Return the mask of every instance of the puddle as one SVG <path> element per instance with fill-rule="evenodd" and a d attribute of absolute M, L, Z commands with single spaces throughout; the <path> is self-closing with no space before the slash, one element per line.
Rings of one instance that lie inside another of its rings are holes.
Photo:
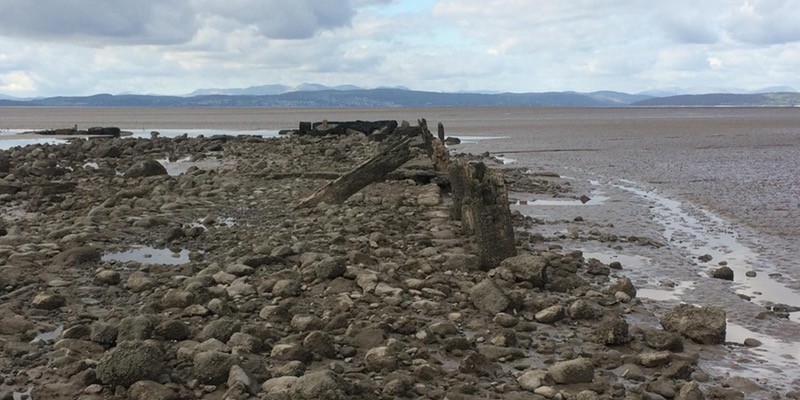
<path fill-rule="evenodd" d="M 186 156 L 186 157 L 179 159 L 175 161 L 171 161 L 167 158 L 155 160 L 164 166 L 169 176 L 177 176 L 181 174 L 186 173 L 192 164 L 191 163 L 191 156 Z"/>
<path fill-rule="evenodd" d="M 651 210 L 655 218 L 663 227 L 663 235 L 670 244 L 684 249 L 699 265 L 698 274 L 708 279 L 706 272 L 719 267 L 718 263 L 724 261 L 734 272 L 734 279 L 732 287 L 737 293 L 746 295 L 763 305 L 776 304 L 787 304 L 791 306 L 800 306 L 800 294 L 770 277 L 769 264 L 756 252 L 739 241 L 740 235 L 722 219 L 707 210 L 701 210 L 693 215 L 685 211 L 683 203 L 654 193 L 629 186 L 630 181 L 623 181 L 627 185 L 613 185 L 616 187 L 638 195 L 654 204 Z M 790 313 L 790 319 L 800 323 L 800 312 Z M 711 261 L 703 263 L 697 258 L 704 255 L 711 255 Z M 746 277 L 747 271 L 757 271 L 757 277 Z"/>
<path fill-rule="evenodd" d="M 494 158 L 501 162 L 505 165 L 508 165 L 517 163 L 517 160 L 512 158 L 507 157 L 503 155 L 495 155 Z"/>
<path fill-rule="evenodd" d="M 800 359 L 800 342 L 780 340 L 771 336 L 754 332 L 742 326 L 728 322 L 726 329 L 726 342 L 738 345 L 732 354 L 731 367 L 724 367 L 717 363 L 713 366 L 708 366 L 712 369 L 748 378 L 767 382 L 766 386 L 772 389 L 784 382 L 793 383 L 797 378 L 796 373 L 797 366 Z M 752 348 L 743 347 L 744 340 L 749 338 L 753 338 L 761 342 L 760 346 Z M 743 368 L 747 368 L 746 372 Z"/>
<path fill-rule="evenodd" d="M 637 288 L 637 298 L 645 298 L 658 301 L 668 301 L 679 300 L 681 295 L 689 289 L 693 287 L 694 283 L 686 281 L 687 282 L 681 282 L 673 287 L 669 288 Z"/>
<path fill-rule="evenodd" d="M 62 333 L 64 329 L 64 325 L 59 325 L 57 328 L 51 331 L 41 333 L 34 338 L 30 343 L 34 344 L 54 342 Z"/>
<path fill-rule="evenodd" d="M 189 250 L 181 250 L 180 253 L 174 253 L 168 249 L 158 249 L 146 246 L 132 248 L 129 250 L 121 252 L 114 252 L 106 253 L 102 258 L 103 261 L 108 261 L 127 262 L 134 261 L 143 264 L 153 264 L 176 265 L 180 265 L 189 263 Z"/>
<path fill-rule="evenodd" d="M 624 269 L 639 269 L 647 266 L 651 264 L 652 260 L 651 258 L 637 255 L 629 255 L 614 253 L 607 253 L 590 251 L 586 251 L 582 249 L 577 249 L 582 251 L 584 259 L 587 260 L 591 258 L 595 258 L 605 264 L 609 264 L 616 261 L 620 263 Z"/>
<path fill-rule="evenodd" d="M 584 206 L 601 205 L 608 201 L 609 197 L 601 195 L 595 195 L 590 198 L 590 200 L 585 203 L 576 199 L 526 199 L 518 200 L 510 205 L 513 207 L 517 207 L 521 212 L 527 207 L 550 206 Z"/>
<path fill-rule="evenodd" d="M 508 139 L 508 136 L 466 136 L 448 135 L 459 139 L 462 142 L 459 144 L 474 144 L 478 143 L 482 141 L 491 140 Z"/>

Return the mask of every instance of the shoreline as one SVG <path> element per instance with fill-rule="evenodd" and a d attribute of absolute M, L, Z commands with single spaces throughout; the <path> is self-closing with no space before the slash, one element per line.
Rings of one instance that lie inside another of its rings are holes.
<path fill-rule="evenodd" d="M 376 152 L 378 144 L 352 136 L 327 139 L 267 139 L 240 137 L 175 140 L 115 140 L 62 145 L 52 150 L 61 165 L 31 164 L 28 176 L 17 172 L 20 186 L 2 216 L 7 229 L 0 241 L 13 249 L 0 253 L 9 265 L 0 276 L 15 290 L 4 294 L 3 318 L 23 326 L 11 340 L 19 351 L 34 350 L 19 338 L 35 340 L 31 333 L 61 332 L 40 340 L 42 350 L 28 369 L 51 378 L 47 360 L 65 348 L 82 355 L 80 359 L 58 359 L 67 366 L 87 358 L 106 366 L 120 342 L 151 339 L 170 349 L 165 368 L 171 379 L 156 384 L 186 397 L 214 396 L 232 389 L 228 367 L 211 377 L 204 357 L 235 364 L 258 383 L 255 393 L 295 393 L 314 379 L 370 399 L 370 393 L 440 398 L 448 393 L 498 398 L 516 394 L 523 397 L 542 387 L 571 397 L 587 390 L 597 396 L 626 392 L 690 391 L 696 386 L 709 393 L 728 393 L 731 379 L 704 373 L 707 354 L 740 354 L 722 345 L 697 345 L 683 338 L 684 352 L 655 349 L 643 338 L 672 305 L 641 300 L 608 288 L 637 270 L 623 264 L 621 272 L 609 269 L 610 262 L 594 263 L 574 248 L 557 226 L 533 216 L 516 215 L 517 249 L 556 271 L 570 271 L 587 283 L 565 293 L 544 287 L 510 267 L 483 271 L 475 267 L 474 242 L 462 233 L 436 185 L 393 180 L 369 186 L 345 202 L 296 211 L 292 206 L 326 182 L 319 178 L 299 178 L 291 173 L 314 170 L 344 173 Z M 510 188 L 557 201 L 581 195 L 586 187 L 560 178 L 529 176 L 516 169 Z M 147 155 L 205 163 L 203 169 L 188 167 L 180 173 L 138 178 L 120 176 Z M 575 358 L 590 360 L 593 382 L 532 382 L 539 373 L 558 375 L 555 366 Z M 149 264 L 157 253 L 134 262 L 105 258 L 137 245 L 171 249 L 182 265 Z M 564 210 L 555 220 L 566 226 L 582 223 L 613 232 L 600 214 L 583 213 L 579 222 L 573 212 Z M 69 396 L 54 383 L 14 382 L 15 386 L 33 385 L 35 397 Z M 595 334 L 626 320 L 620 343 L 609 344 Z M 113 393 L 114 377 L 82 387 L 98 396 Z M 656 227 L 632 225 L 630 233 L 657 242 Z M 62 182 L 81 181 L 81 186 L 38 181 L 36 176 L 47 171 Z M 595 316 L 586 318 L 568 311 L 581 300 Z M 683 365 L 680 377 L 657 379 L 674 365 Z M 755 389 L 757 393 L 788 393 L 792 387 Z M 641 380 L 622 376 L 622 367 L 639 371 Z M 37 147 L 21 150 L 13 168 Z M 636 239 L 636 247 L 656 248 L 650 241 Z M 188 386 L 190 379 L 203 379 L 208 387 Z M 474 287 L 490 288 L 486 303 Z M 27 292 L 18 292 L 31 277 L 35 283 Z M 611 206 L 616 194 L 607 201 L 585 207 Z M 69 390 L 80 389 L 78 378 L 70 380 Z M 544 242 L 534 236 L 541 229 L 556 229 L 543 234 Z M 485 308 L 496 301 L 506 304 L 498 310 Z M 89 319 L 66 311 L 78 307 Z M 654 364 L 640 357 L 640 353 L 658 358 Z M 553 321 L 545 310 L 562 314 Z M 100 333 L 115 328 L 114 337 Z M 697 373 L 685 376 L 686 367 Z"/>

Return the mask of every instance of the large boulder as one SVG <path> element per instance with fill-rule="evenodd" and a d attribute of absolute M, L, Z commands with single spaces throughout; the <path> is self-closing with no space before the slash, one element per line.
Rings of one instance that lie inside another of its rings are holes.
<path fill-rule="evenodd" d="M 555 364 L 548 369 L 548 374 L 557 384 L 585 383 L 589 383 L 593 381 L 594 377 L 594 366 L 590 360 L 585 358 L 578 358 L 578 359 L 560 362 Z"/>
<path fill-rule="evenodd" d="M 136 340 L 122 342 L 116 347 L 105 353 L 97 365 L 96 372 L 98 379 L 103 383 L 112 387 L 117 386 L 127 387 L 140 380 L 148 380 L 157 381 L 165 370 L 164 354 L 158 346 L 148 342 Z"/>
<path fill-rule="evenodd" d="M 320 371 L 306 374 L 301 377 L 292 383 L 290 391 L 291 400 L 334 400 L 350 398 L 351 391 L 348 382 L 331 371 Z"/>
<path fill-rule="evenodd" d="M 151 159 L 145 159 L 134 164 L 125 171 L 124 176 L 132 178 L 145 177 L 163 175 L 167 175 L 167 170 L 162 164 L 155 160 Z"/>
<path fill-rule="evenodd" d="M 490 314 L 496 314 L 505 310 L 511 305 L 511 302 L 504 292 L 491 278 L 487 278 L 473 287 L 469 291 L 469 297 L 475 307 Z"/>
<path fill-rule="evenodd" d="M 536 256 L 529 254 L 522 254 L 517 256 L 511 257 L 506 259 L 501 262 L 500 266 L 506 268 L 512 272 L 517 280 L 530 282 L 535 287 L 543 288 L 546 283 L 546 277 L 545 273 L 547 265 L 547 260 L 541 256 Z"/>
<path fill-rule="evenodd" d="M 688 304 L 681 304 L 660 319 L 661 324 L 665 330 L 676 332 L 701 344 L 719 344 L 724 343 L 726 335 L 726 315 L 725 311 L 718 307 L 699 307 Z"/>
<path fill-rule="evenodd" d="M 230 354 L 217 351 L 205 351 L 195 355 L 193 362 L 193 372 L 195 377 L 202 383 L 216 385 L 227 382 L 231 368 L 236 364 L 236 356 Z"/>

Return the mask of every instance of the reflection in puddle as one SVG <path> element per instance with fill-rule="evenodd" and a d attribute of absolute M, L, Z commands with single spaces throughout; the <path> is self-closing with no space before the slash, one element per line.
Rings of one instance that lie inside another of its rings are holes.
<path fill-rule="evenodd" d="M 693 288 L 694 283 L 686 281 L 688 282 L 682 282 L 671 288 L 658 289 L 652 288 L 637 288 L 637 297 L 651 299 L 649 300 L 664 301 L 679 300 L 680 296 L 688 289 Z"/>
<path fill-rule="evenodd" d="M 734 272 L 734 288 L 740 293 L 754 298 L 755 301 L 787 304 L 793 306 L 798 306 L 798 293 L 769 277 L 769 265 L 754 250 L 739 242 L 737 233 L 719 217 L 706 210 L 700 210 L 700 219 L 686 212 L 681 202 L 654 193 L 629 186 L 630 181 L 623 181 L 627 185 L 615 185 L 615 187 L 631 192 L 655 204 L 652 209 L 655 219 L 663 226 L 663 236 L 671 243 L 679 246 L 689 253 L 694 259 L 707 254 L 712 256 L 712 261 L 700 272 L 704 277 L 706 270 L 716 266 L 716 262 L 725 261 Z M 756 277 L 746 277 L 746 272 L 750 270 L 760 271 Z M 800 313 L 792 313 L 790 319 L 800 323 Z"/>
<path fill-rule="evenodd" d="M 164 166 L 169 176 L 177 176 L 184 173 L 188 171 L 188 170 L 191 165 L 191 156 L 186 156 L 186 157 L 179 159 L 175 161 L 170 161 L 168 158 L 155 160 Z"/>
<path fill-rule="evenodd" d="M 508 136 L 457 136 L 447 135 L 450 136 L 455 137 L 461 140 L 461 144 L 475 144 L 481 141 L 489 140 L 508 139 Z"/>
<path fill-rule="evenodd" d="M 62 333 L 64 329 L 64 325 L 60 325 L 55 329 L 48 332 L 44 332 L 36 336 L 31 342 L 33 344 L 54 342 Z"/>
<path fill-rule="evenodd" d="M 507 157 L 503 155 L 495 155 L 494 158 L 506 165 L 517 163 L 517 160 L 512 158 Z"/>
<path fill-rule="evenodd" d="M 151 264 L 180 265 L 189 263 L 189 250 L 181 250 L 180 253 L 174 253 L 168 249 L 158 249 L 147 246 L 142 247 L 136 247 L 126 251 L 107 253 L 102 257 L 102 261 L 108 261 L 127 262 L 134 261 L 143 264 Z"/>
<path fill-rule="evenodd" d="M 771 336 L 754 332 L 742 326 L 728 322 L 726 329 L 726 342 L 742 345 L 746 339 L 751 338 L 761 342 L 760 346 L 748 349 L 739 348 L 736 352 L 736 359 L 733 366 L 739 367 L 743 364 L 747 364 L 748 369 L 753 375 L 743 374 L 742 370 L 737 368 L 736 375 L 742 375 L 749 378 L 758 378 L 776 384 L 780 382 L 792 382 L 797 378 L 796 374 L 797 364 L 800 359 L 800 342 L 781 340 Z M 716 365 L 716 369 L 725 370 L 725 368 Z"/>
<path fill-rule="evenodd" d="M 629 255 L 614 253 L 607 253 L 586 251 L 582 251 L 584 259 L 588 260 L 588 259 L 593 258 L 598 260 L 605 264 L 609 264 L 616 261 L 620 263 L 625 268 L 631 268 L 638 269 L 650 265 L 652 261 L 652 258 L 636 255 Z"/>
<path fill-rule="evenodd" d="M 602 195 L 594 195 L 585 203 L 580 200 L 574 199 L 529 199 L 517 200 L 515 203 L 511 204 L 512 208 L 516 207 L 521 211 L 526 207 L 549 206 L 583 206 L 602 205 L 610 198 Z"/>

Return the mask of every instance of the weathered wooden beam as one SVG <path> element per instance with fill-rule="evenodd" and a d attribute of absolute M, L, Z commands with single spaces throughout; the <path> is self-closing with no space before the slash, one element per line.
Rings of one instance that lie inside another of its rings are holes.
<path fill-rule="evenodd" d="M 296 208 L 313 207 L 321 203 L 336 204 L 344 202 L 349 197 L 368 185 L 385 179 L 387 175 L 411 159 L 412 155 L 411 143 L 419 139 L 412 137 L 404 137 L 397 141 L 393 141 L 385 150 L 346 174 L 331 182 L 300 203 Z"/>
<path fill-rule="evenodd" d="M 460 219 L 465 230 L 475 236 L 482 268 L 487 270 L 496 267 L 503 260 L 516 254 L 515 240 L 508 200 L 508 196 L 503 177 L 500 171 L 489 169 L 484 163 L 471 163 L 462 160 L 451 163 L 450 168 L 450 179 L 453 198 L 453 215 L 456 219 Z"/>

